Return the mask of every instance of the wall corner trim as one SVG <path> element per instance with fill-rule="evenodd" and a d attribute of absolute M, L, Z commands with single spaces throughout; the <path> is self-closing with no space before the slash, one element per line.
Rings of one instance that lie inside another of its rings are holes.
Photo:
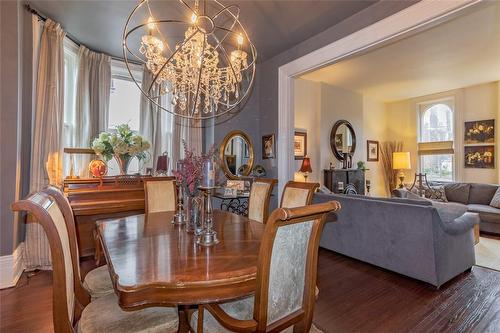
<path fill-rule="evenodd" d="M 0 259 L 0 289 L 10 288 L 16 286 L 16 285 L 24 270 L 23 256 L 24 248 L 24 242 L 19 244 L 15 251 L 11 255 L 1 256 Z"/>

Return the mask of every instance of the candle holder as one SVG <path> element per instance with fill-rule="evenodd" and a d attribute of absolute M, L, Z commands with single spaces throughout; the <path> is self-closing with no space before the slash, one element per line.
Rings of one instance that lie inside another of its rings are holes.
<path fill-rule="evenodd" d="M 213 230 L 213 218 L 212 197 L 213 191 L 217 188 L 214 186 L 210 187 L 199 187 L 200 190 L 203 191 L 205 200 L 205 217 L 203 220 L 203 229 L 196 242 L 202 246 L 211 246 L 219 243 L 217 236 L 217 232 Z"/>
<path fill-rule="evenodd" d="M 180 181 L 176 180 L 177 194 L 177 203 L 176 212 L 173 217 L 172 220 L 172 224 L 175 224 L 180 225 L 185 224 L 185 216 L 183 206 L 183 189 L 182 185 Z"/>

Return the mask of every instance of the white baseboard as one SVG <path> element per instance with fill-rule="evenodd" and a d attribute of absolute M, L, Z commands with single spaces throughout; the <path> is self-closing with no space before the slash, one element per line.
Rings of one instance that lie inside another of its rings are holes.
<path fill-rule="evenodd" d="M 16 249 L 13 254 L 0 257 L 0 289 L 3 289 L 13 287 L 16 285 L 24 270 L 23 259 L 24 243 L 20 243 Z"/>

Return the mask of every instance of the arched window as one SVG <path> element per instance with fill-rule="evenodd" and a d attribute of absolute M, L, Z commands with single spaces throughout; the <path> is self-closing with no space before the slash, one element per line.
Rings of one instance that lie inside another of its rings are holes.
<path fill-rule="evenodd" d="M 419 104 L 419 142 L 418 146 L 420 159 L 420 172 L 427 174 L 428 180 L 441 181 L 453 181 L 454 177 L 454 122 L 453 99 L 439 101 L 430 103 L 423 103 Z"/>

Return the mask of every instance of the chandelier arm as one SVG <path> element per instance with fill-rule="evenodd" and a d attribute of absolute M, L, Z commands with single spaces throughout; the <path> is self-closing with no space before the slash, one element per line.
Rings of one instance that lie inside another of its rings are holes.
<path fill-rule="evenodd" d="M 193 13 L 197 15 L 197 13 L 183 0 L 178 0 L 183 4 Z"/>
<path fill-rule="evenodd" d="M 221 14 L 226 11 L 230 12 L 235 20 L 239 22 L 239 16 L 240 10 L 241 10 L 239 5 L 234 4 L 227 6 L 223 6 L 221 3 L 221 6 L 224 7 L 211 18 L 214 20 Z M 230 11 L 231 7 L 232 9 L 233 7 L 237 9 L 237 13 L 236 16 Z"/>
<path fill-rule="evenodd" d="M 161 38 L 166 45 L 168 51 L 172 52 L 172 51 L 165 37 L 161 31 L 158 27 L 156 23 L 155 25 L 155 29 L 161 37 Z M 146 0 L 146 3 L 150 17 L 154 17 L 152 13 L 151 9 L 149 5 L 149 0 Z M 155 23 L 157 22 L 152 22 Z"/>
<path fill-rule="evenodd" d="M 214 48 L 216 50 L 218 49 L 220 44 L 222 44 L 229 35 L 230 33 L 234 33 L 233 29 L 237 22 L 241 25 L 239 21 L 240 7 L 236 5 L 232 5 L 227 7 L 226 7 L 217 13 L 213 18 L 214 22 L 218 15 L 219 15 L 226 10 L 230 12 L 230 8 L 233 7 L 237 8 L 237 12 L 235 20 L 233 20 L 231 27 L 228 29 L 221 29 L 227 31 L 225 35 L 222 37 L 220 41 Z M 214 28 L 221 28 L 220 26 L 214 25 Z"/>
<path fill-rule="evenodd" d="M 231 62 L 229 57 L 223 45 L 221 44 L 220 43 L 220 47 L 223 52 L 222 52 L 228 63 L 234 76 L 235 79 L 236 77 L 236 73 L 233 66 L 232 62 Z M 213 38 L 219 43 L 218 37 L 213 34 Z"/>
<path fill-rule="evenodd" d="M 206 38 L 203 38 L 203 42 L 201 60 L 199 72 L 198 77 L 197 88 L 196 93 L 194 99 L 196 99 L 191 112 L 191 116 L 193 116 L 195 112 L 196 108 L 198 104 L 198 99 L 202 78 L 202 74 L 204 67 L 205 50 L 206 46 Z"/>
<path fill-rule="evenodd" d="M 128 39 L 131 34 L 137 30 L 147 25 L 147 23 L 143 24 L 141 24 L 137 26 L 136 26 L 127 32 L 125 33 L 126 30 L 124 30 L 124 35 L 123 44 L 124 50 L 126 47 L 126 50 L 138 60 L 145 64 L 147 63 L 145 60 L 129 49 L 128 44 Z M 189 25 L 189 23 L 185 21 L 179 20 L 155 20 L 157 21 L 153 21 L 153 23 L 173 23 L 184 24 Z M 124 51 L 124 53 L 124 58 L 126 55 Z"/>
<path fill-rule="evenodd" d="M 183 41 L 181 45 L 177 48 L 176 49 L 164 63 L 160 69 L 155 75 L 153 80 L 148 89 L 148 94 L 149 94 L 153 85 L 156 81 L 158 77 L 165 67 L 174 56 L 176 54 L 180 51 L 183 45 L 191 40 L 198 32 L 199 31 L 196 31 L 190 35 L 187 39 Z"/>

